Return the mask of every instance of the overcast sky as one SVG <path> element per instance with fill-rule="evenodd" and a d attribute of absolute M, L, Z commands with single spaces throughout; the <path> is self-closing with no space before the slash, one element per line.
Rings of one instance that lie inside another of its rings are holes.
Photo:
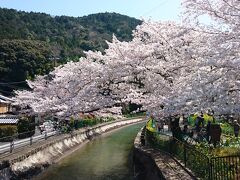
<path fill-rule="evenodd" d="M 24 11 L 31 12 L 31 11 L 36 12 L 44 12 L 48 14 L 55 15 L 64 15 L 77 17 L 95 13 L 104 12 L 114 12 L 126 15 L 137 18 L 142 18 L 146 19 L 150 18 L 154 20 L 175 20 L 177 21 L 181 19 L 178 16 L 180 12 L 181 5 L 181 0 L 0 0 L 0 7 L 5 8 L 11 8 Z"/>

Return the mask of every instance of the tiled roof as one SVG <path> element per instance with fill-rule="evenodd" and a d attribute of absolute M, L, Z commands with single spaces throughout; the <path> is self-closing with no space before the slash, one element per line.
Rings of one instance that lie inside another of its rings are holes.
<path fill-rule="evenodd" d="M 13 100 L 11 98 L 4 96 L 0 94 L 0 100 L 2 100 L 8 102 L 13 102 Z"/>
<path fill-rule="evenodd" d="M 10 102 L 8 102 L 4 100 L 0 99 L 0 103 L 8 104 Z"/>
<path fill-rule="evenodd" d="M 18 123 L 19 119 L 15 117 L 0 117 L 0 124 L 14 124 Z"/>

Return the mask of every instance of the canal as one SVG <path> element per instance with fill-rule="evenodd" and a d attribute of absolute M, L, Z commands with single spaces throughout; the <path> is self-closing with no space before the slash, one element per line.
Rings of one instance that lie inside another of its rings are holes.
<path fill-rule="evenodd" d="M 47 170 L 34 179 L 38 180 L 102 180 L 133 180 L 133 167 L 132 158 L 133 142 L 137 134 L 137 133 L 144 124 L 143 122 L 139 124 L 131 125 L 114 131 L 106 135 L 101 136 L 91 141 L 81 148 L 47 169 Z"/>

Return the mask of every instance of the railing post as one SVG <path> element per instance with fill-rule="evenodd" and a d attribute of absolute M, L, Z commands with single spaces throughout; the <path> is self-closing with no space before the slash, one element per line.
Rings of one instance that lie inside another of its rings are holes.
<path fill-rule="evenodd" d="M 10 153 L 12 153 L 14 146 L 14 142 L 12 140 L 10 143 Z"/>
<path fill-rule="evenodd" d="M 186 152 L 187 154 L 186 149 L 186 143 L 184 141 L 184 164 L 186 168 L 187 162 L 187 155 Z"/>
<path fill-rule="evenodd" d="M 32 145 L 32 141 L 33 139 L 31 135 L 30 140 L 30 145 Z"/>
<path fill-rule="evenodd" d="M 211 162 L 211 158 L 208 158 L 208 180 L 211 180 L 211 167 L 212 169 Z"/>
<path fill-rule="evenodd" d="M 44 139 L 46 140 L 47 138 L 47 131 L 45 131 Z"/>

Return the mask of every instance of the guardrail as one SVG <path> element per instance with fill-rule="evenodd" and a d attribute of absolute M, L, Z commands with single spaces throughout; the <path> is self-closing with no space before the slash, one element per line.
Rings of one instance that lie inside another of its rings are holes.
<path fill-rule="evenodd" d="M 10 153 L 15 149 L 23 147 L 27 145 L 32 145 L 32 144 L 37 142 L 41 140 L 46 140 L 47 138 L 55 135 L 59 133 L 57 131 L 53 131 L 51 132 L 46 132 L 42 134 L 36 136 L 32 136 L 27 138 L 16 140 L 14 140 L 15 136 L 12 137 L 13 141 L 8 142 L 4 142 L 4 144 L 0 146 L 0 154 L 7 153 L 5 152 L 10 152 Z M 29 133 L 28 131 L 27 133 Z"/>

